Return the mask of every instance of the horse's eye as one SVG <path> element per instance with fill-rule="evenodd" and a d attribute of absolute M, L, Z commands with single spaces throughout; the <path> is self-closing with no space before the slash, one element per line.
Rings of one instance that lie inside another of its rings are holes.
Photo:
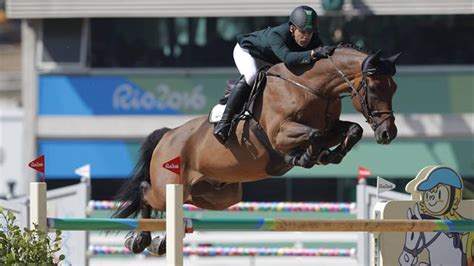
<path fill-rule="evenodd" d="M 368 88 L 370 93 L 375 93 L 376 91 L 376 87 L 374 86 L 369 86 Z"/>

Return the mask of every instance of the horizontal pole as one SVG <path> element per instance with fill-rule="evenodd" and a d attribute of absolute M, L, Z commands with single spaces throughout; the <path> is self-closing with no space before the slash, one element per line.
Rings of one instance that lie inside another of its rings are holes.
<path fill-rule="evenodd" d="M 194 230 L 201 231 L 314 231 L 337 232 L 474 232 L 474 221 L 470 220 L 373 220 L 369 219 L 363 220 L 310 219 L 284 219 L 262 218 L 236 219 L 205 218 L 203 219 L 192 219 L 192 225 Z M 166 223 L 165 219 L 110 219 L 104 218 L 70 219 L 48 218 L 48 226 L 50 229 L 90 231 L 91 230 L 160 231 L 165 231 Z"/>
<path fill-rule="evenodd" d="M 474 231 L 474 221 L 464 220 L 373 220 L 369 219 L 349 220 L 323 219 L 279 219 L 265 218 L 263 219 L 241 219 L 237 220 L 223 219 L 193 219 L 193 227 L 195 230 L 218 231 L 222 230 L 267 231 L 311 231 L 342 232 L 346 231 L 355 232 L 470 232 Z"/>
<path fill-rule="evenodd" d="M 119 231 L 166 231 L 166 220 L 162 219 L 134 219 L 112 218 L 70 218 L 66 219 L 54 218 L 47 218 L 48 229 L 56 229 L 68 231 L 100 231 L 104 230 Z"/>

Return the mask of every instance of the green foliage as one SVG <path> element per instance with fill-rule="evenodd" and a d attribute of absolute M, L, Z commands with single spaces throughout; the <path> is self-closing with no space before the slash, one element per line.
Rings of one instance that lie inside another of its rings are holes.
<path fill-rule="evenodd" d="M 45 232 L 38 230 L 38 225 L 35 224 L 35 228 L 32 230 L 27 229 L 21 230 L 20 227 L 14 224 L 16 219 L 15 215 L 10 211 L 5 211 L 0 207 L 0 219 L 5 220 L 4 227 L 0 227 L 0 265 L 23 265 L 27 264 L 32 265 L 57 265 L 65 258 L 64 255 L 56 256 L 54 255 L 60 250 L 60 246 L 62 238 L 60 230 L 56 230 L 54 240 L 51 240 Z"/>

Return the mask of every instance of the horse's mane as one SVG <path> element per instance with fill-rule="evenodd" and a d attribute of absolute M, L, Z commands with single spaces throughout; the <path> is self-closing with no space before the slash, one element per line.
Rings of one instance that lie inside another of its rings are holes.
<path fill-rule="evenodd" d="M 358 46 L 354 44 L 350 43 L 341 43 L 337 45 L 337 48 L 347 48 L 355 50 L 359 52 L 361 52 L 367 54 L 372 54 L 372 51 L 370 49 Z"/>

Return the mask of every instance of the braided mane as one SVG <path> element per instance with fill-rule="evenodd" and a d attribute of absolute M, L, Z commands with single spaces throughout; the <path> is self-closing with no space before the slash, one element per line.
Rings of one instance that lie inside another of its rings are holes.
<path fill-rule="evenodd" d="M 372 54 L 372 51 L 370 49 L 361 47 L 354 44 L 348 43 L 341 43 L 337 45 L 337 48 L 348 48 L 364 53 L 368 54 Z"/>

